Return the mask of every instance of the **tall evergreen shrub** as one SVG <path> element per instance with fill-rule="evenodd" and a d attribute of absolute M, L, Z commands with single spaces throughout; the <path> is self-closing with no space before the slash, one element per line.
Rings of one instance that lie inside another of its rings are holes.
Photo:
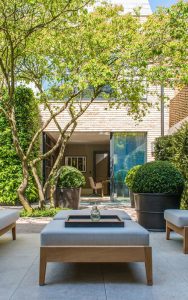
<path fill-rule="evenodd" d="M 19 203 L 17 191 L 22 179 L 22 169 L 20 160 L 16 153 L 13 143 L 12 138 L 11 130 L 9 124 L 6 119 L 3 113 L 0 113 L 0 204 L 10 205 L 14 205 Z M 32 137 L 36 131 L 40 123 L 39 115 L 39 111 L 38 107 L 37 102 L 31 89 L 23 86 L 19 86 L 16 90 L 15 100 L 15 112 L 17 124 L 19 138 L 23 148 L 25 152 Z M 30 202 L 37 200 L 37 190 L 35 186 L 34 181 L 31 176 L 27 190 L 27 196 Z M 40 150 L 39 140 L 34 147 L 31 155 L 34 157 Z M 3 102 L 0 104 L 3 105 Z"/>
<path fill-rule="evenodd" d="M 167 160 L 173 163 L 181 172 L 185 180 L 185 184 L 184 191 L 182 195 L 181 204 L 181 208 L 184 209 L 188 209 L 188 123 L 184 123 L 179 130 L 175 133 L 171 135 L 163 137 L 157 138 L 155 144 L 155 159 L 158 160 Z"/>

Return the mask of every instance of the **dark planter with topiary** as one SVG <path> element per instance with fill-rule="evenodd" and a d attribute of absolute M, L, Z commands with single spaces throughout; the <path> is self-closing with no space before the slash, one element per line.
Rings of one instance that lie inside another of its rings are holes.
<path fill-rule="evenodd" d="M 131 203 L 131 207 L 133 208 L 135 207 L 134 198 L 134 193 L 132 192 L 132 188 L 134 180 L 136 173 L 141 166 L 142 165 L 138 165 L 133 167 L 127 172 L 127 174 L 125 179 L 125 183 L 129 189 L 129 194 Z"/>
<path fill-rule="evenodd" d="M 184 180 L 182 174 L 170 163 L 166 161 L 155 161 L 147 163 L 139 168 L 135 175 L 132 187 L 134 194 L 134 198 L 138 221 L 138 223 L 149 230 L 158 231 L 165 231 L 164 210 L 167 209 L 175 209 L 179 208 L 180 204 L 180 200 L 184 185 Z"/>
<path fill-rule="evenodd" d="M 85 185 L 85 178 L 81 172 L 75 168 L 73 167 L 68 166 L 64 166 L 60 169 L 58 183 L 56 191 L 56 198 L 59 205 L 63 204 L 63 207 L 75 209 L 78 209 L 79 207 L 81 191 L 81 187 Z"/>

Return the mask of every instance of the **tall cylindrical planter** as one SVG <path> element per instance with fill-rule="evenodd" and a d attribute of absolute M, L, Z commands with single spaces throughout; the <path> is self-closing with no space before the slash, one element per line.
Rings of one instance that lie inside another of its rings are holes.
<path fill-rule="evenodd" d="M 165 229 L 164 210 L 169 209 L 178 209 L 180 205 L 180 200 L 181 196 L 179 195 L 170 194 L 154 193 L 136 193 L 138 194 L 134 194 L 134 199 L 138 222 L 139 224 L 149 230 L 154 231 L 164 231 Z"/>
<path fill-rule="evenodd" d="M 60 207 L 61 206 L 62 206 L 66 208 L 77 209 L 79 208 L 81 192 L 81 188 L 58 188 L 56 193 L 57 201 Z"/>
<path fill-rule="evenodd" d="M 133 194 L 132 190 L 129 190 L 130 201 L 131 203 L 131 208 L 135 208 L 134 196 L 134 192 Z"/>

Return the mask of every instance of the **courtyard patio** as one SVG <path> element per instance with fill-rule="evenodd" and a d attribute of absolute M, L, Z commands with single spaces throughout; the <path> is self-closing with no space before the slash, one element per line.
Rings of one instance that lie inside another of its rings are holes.
<path fill-rule="evenodd" d="M 171 241 L 166 241 L 164 232 L 150 233 L 150 242 L 153 249 L 153 266 L 154 284 L 152 287 L 146 285 L 145 271 L 143 263 L 129 263 L 99 264 L 49 263 L 47 267 L 46 281 L 46 285 L 41 287 L 38 284 L 39 256 L 40 242 L 40 231 L 52 218 L 20 218 L 17 227 L 17 240 L 12 242 L 10 233 L 5 234 L 0 240 L 0 299 L 4 300 L 13 299 L 54 299 L 101 300 L 126 299 L 131 300 L 135 299 L 146 300 L 169 300 L 174 299 L 183 300 L 187 299 L 188 295 L 187 277 L 188 263 L 187 256 L 182 253 L 182 238 L 173 232 Z M 124 208 L 134 220 L 135 218 L 135 210 L 125 206 Z"/>

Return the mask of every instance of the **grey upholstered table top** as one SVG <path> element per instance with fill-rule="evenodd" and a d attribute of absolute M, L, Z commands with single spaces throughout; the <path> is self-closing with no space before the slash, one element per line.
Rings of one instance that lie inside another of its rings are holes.
<path fill-rule="evenodd" d="M 53 220 L 42 230 L 41 235 L 41 245 L 44 246 L 57 245 L 55 246 L 66 245 L 127 245 L 149 245 L 149 232 L 145 229 L 135 222 L 130 220 L 125 220 L 125 227 L 121 228 L 98 228 L 100 227 L 92 228 L 65 228 L 65 220 Z"/>

